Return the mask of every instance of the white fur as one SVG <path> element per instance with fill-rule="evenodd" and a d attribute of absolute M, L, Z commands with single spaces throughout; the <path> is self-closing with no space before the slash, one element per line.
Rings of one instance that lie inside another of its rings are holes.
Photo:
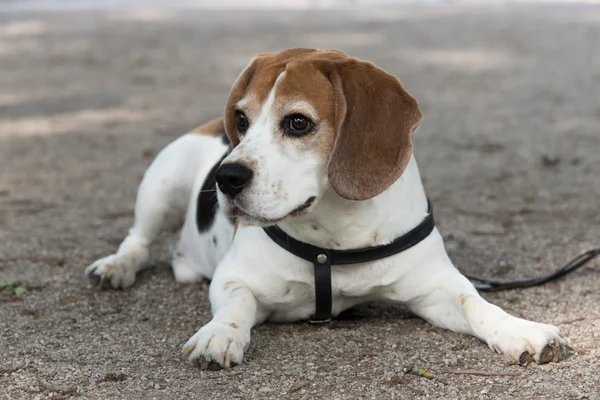
<path fill-rule="evenodd" d="M 283 250 L 268 238 L 260 226 L 270 220 L 281 220 L 279 226 L 294 238 L 326 248 L 345 249 L 386 244 L 415 227 L 426 215 L 428 205 L 414 156 L 400 179 L 380 195 L 366 201 L 348 201 L 337 195 L 328 185 L 325 160 L 312 156 L 310 140 L 301 145 L 288 138 L 282 139 L 277 132 L 277 101 L 274 88 L 258 113 L 248 109 L 251 126 L 241 142 L 223 162 L 251 162 L 255 165 L 253 182 L 232 202 L 219 191 L 220 208 L 211 230 L 200 235 L 196 227 L 196 200 L 206 174 L 227 149 L 220 138 L 187 134 L 165 148 L 149 168 L 139 189 L 135 212 L 135 224 L 115 255 L 96 261 L 85 272 L 111 283 L 113 287 L 127 287 L 133 283 L 137 272 L 148 259 L 148 248 L 159 232 L 184 220 L 184 225 L 174 252 L 173 267 L 177 281 L 197 281 L 203 277 L 212 278 L 209 295 L 214 318 L 196 333 L 183 347 L 190 360 L 213 361 L 227 367 L 232 363 L 240 363 L 249 344 L 251 328 L 268 319 L 274 321 L 293 321 L 308 318 L 314 311 L 313 265 Z M 548 345 L 558 355 L 558 344 L 566 344 L 556 327 L 532 322 L 513 317 L 481 298 L 471 283 L 454 267 L 445 250 L 441 236 L 436 228 L 425 240 L 402 253 L 369 263 L 332 267 L 333 315 L 359 303 L 375 300 L 391 300 L 404 303 L 415 313 L 436 326 L 475 336 L 514 361 L 523 361 L 522 354 L 529 353 L 537 362 Z M 224 214 L 238 206 L 246 212 L 230 248 L 233 227 Z M 285 217 L 312 196 L 318 197 L 308 214 L 300 217 Z M 242 107 L 250 103 L 242 100 Z"/>

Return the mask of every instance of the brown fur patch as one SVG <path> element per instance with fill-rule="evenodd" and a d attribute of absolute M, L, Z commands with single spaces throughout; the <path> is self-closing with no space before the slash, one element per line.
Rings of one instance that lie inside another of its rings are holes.
<path fill-rule="evenodd" d="M 225 128 L 223 118 L 219 117 L 208 122 L 194 129 L 189 133 L 211 136 L 219 136 L 225 132 Z"/>
<path fill-rule="evenodd" d="M 232 322 L 232 323 L 229 324 L 232 328 L 237 329 L 238 327 L 238 325 Z"/>

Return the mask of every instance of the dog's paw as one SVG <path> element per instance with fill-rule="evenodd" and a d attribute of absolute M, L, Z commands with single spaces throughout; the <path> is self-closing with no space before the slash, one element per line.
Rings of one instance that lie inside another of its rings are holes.
<path fill-rule="evenodd" d="M 514 318 L 514 320 L 508 322 L 501 328 L 496 331 L 492 340 L 487 342 L 493 350 L 506 356 L 512 361 L 522 365 L 526 365 L 532 362 L 540 364 L 551 362 L 555 362 L 568 356 L 569 352 L 569 348 L 567 340 L 562 336 L 559 329 L 555 326 Z"/>
<path fill-rule="evenodd" d="M 147 263 L 149 256 L 149 252 L 148 247 L 151 242 L 143 237 L 130 234 L 121 244 L 117 253 L 98 260 L 85 269 L 85 273 L 92 284 L 103 288 L 108 287 L 125 289 L 135 282 L 136 273 Z"/>
<path fill-rule="evenodd" d="M 115 289 L 122 288 L 126 288 L 132 285 L 135 281 L 135 277 L 137 269 L 135 266 L 132 266 L 130 261 L 124 260 L 120 257 L 116 255 L 111 255 L 98 260 L 86 268 L 85 272 L 91 284 L 98 287 L 105 288 L 110 286 Z"/>
<path fill-rule="evenodd" d="M 229 368 L 233 365 L 238 365 L 242 363 L 244 354 L 248 347 L 250 342 L 250 330 L 242 327 L 238 327 L 234 322 L 228 323 L 212 321 L 197 332 L 183 347 L 182 353 L 191 361 L 198 363 L 202 369 L 206 369 L 212 364 L 216 364 L 221 367 Z"/>

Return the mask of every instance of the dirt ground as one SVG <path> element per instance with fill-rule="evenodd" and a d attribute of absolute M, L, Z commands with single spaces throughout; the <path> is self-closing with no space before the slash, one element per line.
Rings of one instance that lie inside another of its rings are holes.
<path fill-rule="evenodd" d="M 548 272 L 579 253 L 600 243 L 600 8 L 588 6 L 441 7 L 367 8 L 356 11 L 180 11 L 140 12 L 0 13 L 0 282 L 17 279 L 26 290 L 23 295 L 0 294 L 0 399 L 214 399 L 237 398 L 260 399 L 455 399 L 600 399 L 600 264 L 599 260 L 563 280 L 536 288 L 484 295 L 514 315 L 558 325 L 567 332 L 576 354 L 557 365 L 511 366 L 475 338 L 436 329 L 398 307 L 378 304 L 364 306 L 327 328 L 304 323 L 260 326 L 253 334 L 253 346 L 242 365 L 227 371 L 199 371 L 180 356 L 181 345 L 210 318 L 206 284 L 184 285 L 175 282 L 169 269 L 166 240 L 156 247 L 151 269 L 143 272 L 134 287 L 125 291 L 99 291 L 89 288 L 82 274 L 85 265 L 113 252 L 131 224 L 136 187 L 146 167 L 162 147 L 200 122 L 220 114 L 232 82 L 253 54 L 295 46 L 333 48 L 373 61 L 398 76 L 420 103 L 425 119 L 416 136 L 416 155 L 450 254 L 463 271 L 484 276 L 519 277 Z M 401 372 L 411 366 L 431 370 L 431 378 Z M 490 375 L 459 374 L 482 370 Z"/>

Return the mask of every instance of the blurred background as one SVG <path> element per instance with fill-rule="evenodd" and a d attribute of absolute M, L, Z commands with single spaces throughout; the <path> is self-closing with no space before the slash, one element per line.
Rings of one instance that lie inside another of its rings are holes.
<path fill-rule="evenodd" d="M 501 398 L 516 389 L 522 398 L 597 396 L 600 325 L 600 273 L 598 261 L 561 281 L 530 290 L 485 295 L 514 314 L 567 328 L 579 352 L 571 367 L 516 369 L 520 377 L 473 380 L 468 376 L 452 376 L 450 383 L 409 378 L 394 381 L 407 362 L 439 372 L 454 367 L 504 370 L 503 361 L 474 339 L 437 330 L 393 307 L 366 308 L 367 321 L 341 321 L 337 331 L 319 331 L 296 325 L 264 325 L 255 336 L 255 348 L 237 378 L 193 370 L 179 358 L 179 348 L 198 327 L 210 318 L 206 287 L 177 285 L 170 274 L 165 242 L 157 247 L 151 268 L 131 290 L 119 293 L 90 291 L 81 274 L 90 262 L 113 252 L 131 224 L 135 195 L 141 176 L 158 151 L 175 138 L 221 112 L 233 81 L 256 53 L 277 52 L 289 47 L 334 48 L 373 62 L 397 76 L 419 102 L 424 118 L 415 136 L 415 153 L 451 257 L 462 270 L 476 275 L 512 278 L 549 272 L 576 254 L 598 245 L 600 234 L 600 11 L 599 1 L 323 0 L 185 0 L 0 0 L 0 285 L 17 280 L 25 292 L 0 294 L 0 354 L 4 355 L 0 378 L 0 398 L 44 398 L 67 388 L 71 396 L 94 398 L 135 398 L 142 388 L 158 398 L 186 398 L 191 393 L 205 393 L 209 398 L 244 397 L 330 398 L 331 392 L 343 398 L 394 396 L 453 398 L 459 393 L 477 398 Z"/>

